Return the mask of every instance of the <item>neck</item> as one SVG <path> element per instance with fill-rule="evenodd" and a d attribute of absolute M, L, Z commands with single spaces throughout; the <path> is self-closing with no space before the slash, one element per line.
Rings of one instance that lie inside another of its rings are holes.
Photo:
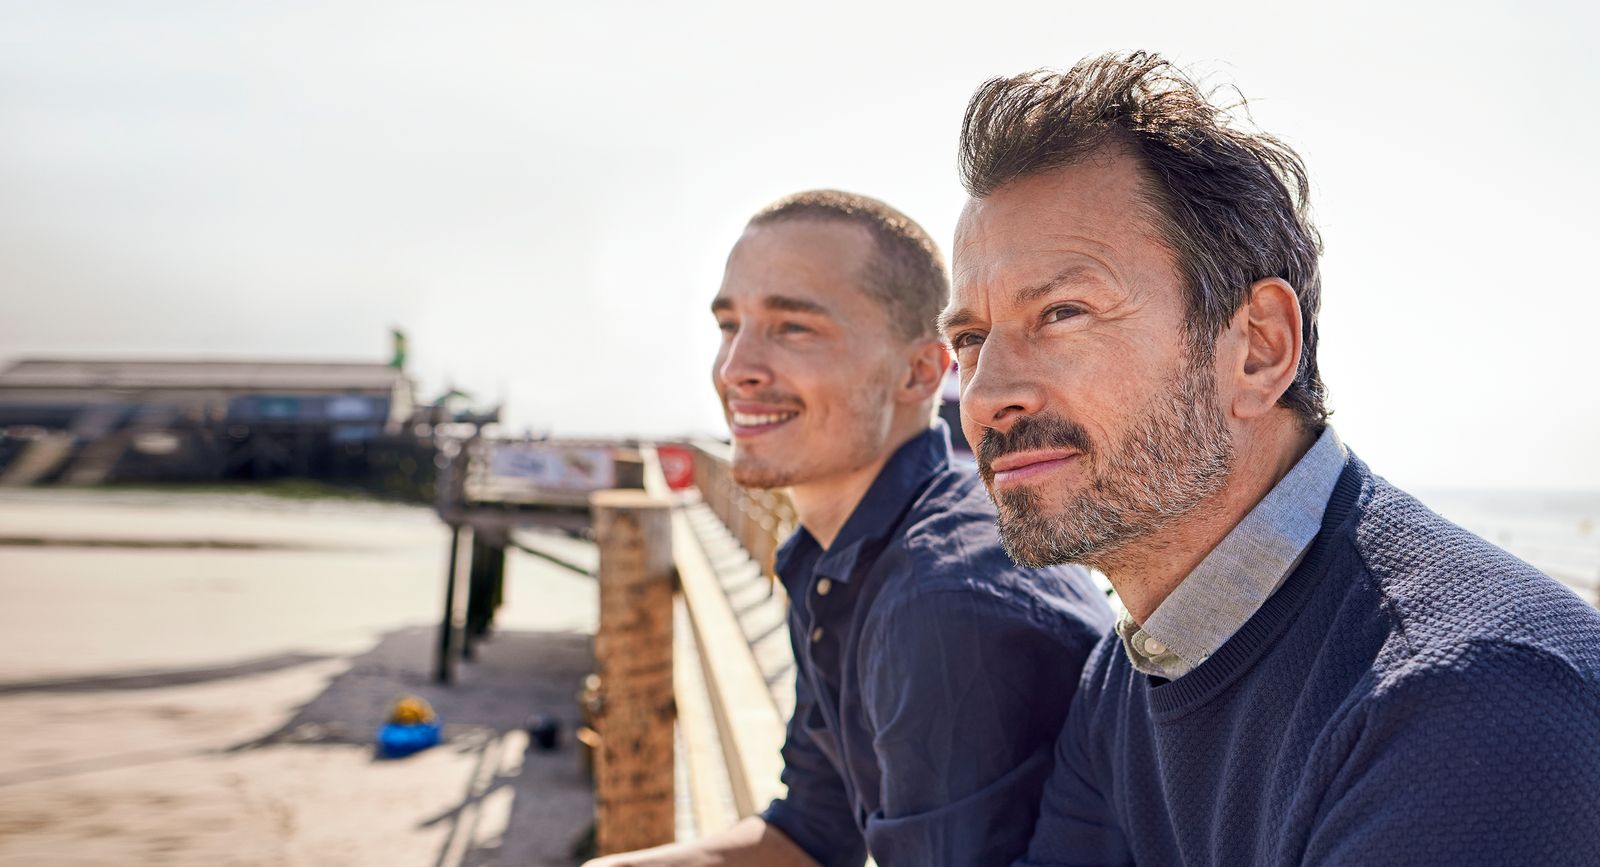
<path fill-rule="evenodd" d="M 831 546 L 846 522 L 892 455 L 904 444 L 927 428 L 925 412 L 922 426 L 896 425 L 885 445 L 869 463 L 843 473 L 794 485 L 791 489 L 791 497 L 798 520 L 825 551 Z"/>
<path fill-rule="evenodd" d="M 1225 488 L 1179 519 L 1112 552 L 1095 564 L 1110 580 L 1132 619 L 1142 624 L 1220 542 L 1286 476 L 1317 440 L 1315 435 L 1294 427 L 1259 439 L 1237 453 L 1234 468 Z"/>

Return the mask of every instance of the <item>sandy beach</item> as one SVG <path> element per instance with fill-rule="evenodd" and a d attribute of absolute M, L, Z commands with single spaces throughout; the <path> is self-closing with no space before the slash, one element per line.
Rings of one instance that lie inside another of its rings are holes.
<path fill-rule="evenodd" d="M 345 865 L 572 864 L 572 845 L 590 822 L 593 798 L 569 737 L 578 712 L 573 697 L 591 666 L 596 593 L 589 579 L 513 551 L 498 634 L 450 688 L 431 683 L 431 650 L 441 598 L 448 534 L 427 509 L 354 501 L 297 501 L 250 495 L 33 490 L 0 495 L 0 865 L 162 864 Z M 371 740 L 390 703 L 406 692 L 431 701 L 445 722 L 445 744 L 406 759 L 377 760 Z M 529 750 L 524 724 L 537 713 L 560 719 L 563 742 L 553 753 Z"/>

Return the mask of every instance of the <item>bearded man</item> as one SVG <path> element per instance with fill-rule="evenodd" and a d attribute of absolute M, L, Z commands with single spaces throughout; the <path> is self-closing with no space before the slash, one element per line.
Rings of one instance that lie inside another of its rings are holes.
<path fill-rule="evenodd" d="M 1003 864 L 1025 852 L 1055 741 L 1088 651 L 1112 624 L 1105 598 L 1080 566 L 1031 571 L 1010 562 L 999 544 L 993 508 L 972 471 L 951 464 L 948 428 L 932 416 L 950 360 L 935 332 L 935 318 L 948 297 L 947 275 L 937 247 L 919 225 L 879 200 L 837 191 L 815 191 L 780 200 L 754 216 L 728 258 L 724 281 L 710 307 L 723 336 L 712 375 L 733 436 L 733 474 L 746 487 L 789 489 L 801 527 L 777 554 L 776 570 L 790 596 L 789 629 L 797 666 L 795 709 L 783 748 L 785 795 L 762 813 L 708 839 L 601 859 L 602 865 L 862 865 L 869 852 L 882 866 Z"/>
<path fill-rule="evenodd" d="M 1041 72 L 987 82 L 968 104 L 960 161 L 969 199 L 957 227 L 952 301 L 941 327 L 960 364 L 963 426 L 999 512 L 1002 540 L 1019 564 L 1089 563 L 1109 576 L 1127 610 L 1084 668 L 1025 865 L 1596 864 L 1600 850 L 1600 615 L 1550 578 L 1442 519 L 1371 472 L 1330 428 L 1316 360 L 1320 241 L 1308 215 L 1305 167 L 1289 147 L 1237 123 L 1161 57 L 1140 53 L 1090 58 L 1064 73 Z"/>

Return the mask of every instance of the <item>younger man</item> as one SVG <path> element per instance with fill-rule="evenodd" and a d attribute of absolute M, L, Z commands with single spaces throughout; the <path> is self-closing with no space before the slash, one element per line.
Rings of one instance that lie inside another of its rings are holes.
<path fill-rule="evenodd" d="M 735 478 L 746 487 L 789 488 L 802 526 L 778 553 L 777 570 L 791 598 L 789 626 L 797 662 L 796 706 L 783 751 L 788 792 L 761 815 L 702 841 L 602 859 L 603 865 L 861 865 L 869 852 L 882 866 L 1002 864 L 1022 854 L 1032 829 L 1055 735 L 1065 717 L 1086 654 L 1112 621 L 1104 598 L 1081 567 L 1023 570 L 1006 559 L 995 530 L 995 512 L 975 474 L 951 465 L 947 428 L 931 418 L 949 360 L 933 326 L 947 295 L 947 277 L 936 246 L 918 225 L 878 200 L 822 190 L 784 199 L 756 215 L 730 255 L 723 284 L 711 306 L 723 336 L 713 376 L 733 434 Z"/>

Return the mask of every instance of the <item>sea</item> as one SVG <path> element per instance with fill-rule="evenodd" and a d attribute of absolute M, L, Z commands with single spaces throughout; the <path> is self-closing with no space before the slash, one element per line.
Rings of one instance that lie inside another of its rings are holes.
<path fill-rule="evenodd" d="M 1436 489 L 1422 489 L 1409 492 L 1439 514 L 1495 544 L 1566 585 L 1592 604 L 1600 604 L 1600 491 L 1479 491 Z"/>

